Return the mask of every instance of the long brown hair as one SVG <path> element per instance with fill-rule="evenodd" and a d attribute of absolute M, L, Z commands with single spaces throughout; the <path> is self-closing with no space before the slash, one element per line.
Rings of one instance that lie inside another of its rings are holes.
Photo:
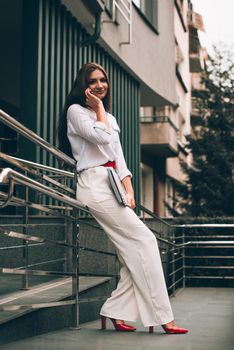
<path fill-rule="evenodd" d="M 96 63 L 92 62 L 86 64 L 80 69 L 70 92 L 66 98 L 62 113 L 59 122 L 57 131 L 58 133 L 59 149 L 71 157 L 73 157 L 69 140 L 67 136 L 67 111 L 69 107 L 73 104 L 79 104 L 84 107 L 86 107 L 86 102 L 85 104 L 86 99 L 85 92 L 89 85 L 89 78 L 91 73 L 95 70 L 100 70 L 104 75 L 106 79 L 108 84 L 108 88 L 106 96 L 102 100 L 104 107 L 106 111 L 110 111 L 110 85 L 108 77 L 106 72 L 104 68 L 100 65 Z"/>

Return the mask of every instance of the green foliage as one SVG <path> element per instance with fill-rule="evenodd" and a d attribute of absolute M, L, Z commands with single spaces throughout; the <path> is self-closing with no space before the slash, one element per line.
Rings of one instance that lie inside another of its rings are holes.
<path fill-rule="evenodd" d="M 201 216 L 230 216 L 234 214 L 234 200 L 233 171 L 234 158 L 233 149 L 234 121 L 234 63 L 230 52 L 222 51 L 215 48 L 215 57 L 209 59 L 203 79 L 204 89 L 192 92 L 199 101 L 199 107 L 201 119 L 201 123 L 197 136 L 188 136 L 188 144 L 187 148 L 192 155 L 192 161 L 190 165 L 186 163 L 182 163 L 182 168 L 186 175 L 186 183 L 177 185 L 177 189 L 180 199 L 178 203 L 184 215 Z"/>

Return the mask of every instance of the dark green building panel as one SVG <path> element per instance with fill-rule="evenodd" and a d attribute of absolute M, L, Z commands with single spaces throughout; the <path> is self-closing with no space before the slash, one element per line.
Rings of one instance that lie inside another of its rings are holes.
<path fill-rule="evenodd" d="M 112 89 L 112 113 L 117 119 L 121 129 L 121 139 L 127 163 L 134 176 L 133 181 L 137 196 L 139 192 L 140 149 L 139 128 L 139 83 L 108 53 L 97 43 L 82 46 L 83 41 L 90 37 L 68 10 L 57 0 L 23 0 L 23 45 L 22 56 L 21 121 L 51 143 L 57 146 L 56 130 L 58 121 L 66 96 L 70 90 L 78 71 L 83 64 L 93 61 L 103 65 L 109 75 Z M 54 166 L 59 166 L 50 156 L 22 139 L 20 143 L 20 156 L 41 163 Z"/>

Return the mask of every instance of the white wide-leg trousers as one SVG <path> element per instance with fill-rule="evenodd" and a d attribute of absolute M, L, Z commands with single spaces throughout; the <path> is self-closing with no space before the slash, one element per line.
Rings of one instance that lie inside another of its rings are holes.
<path fill-rule="evenodd" d="M 128 207 L 124 207 L 119 204 L 113 194 L 109 184 L 107 169 L 101 165 L 84 171 L 78 176 L 77 193 L 77 199 L 80 204 L 87 206 L 92 214 L 102 227 L 116 248 L 117 254 L 122 265 L 120 272 L 120 279 L 117 287 L 103 305 L 100 312 L 101 315 L 116 319 L 135 322 L 139 317 L 144 327 L 166 324 L 174 319 L 166 287 L 157 241 L 154 235 L 138 217 L 133 210 Z"/>

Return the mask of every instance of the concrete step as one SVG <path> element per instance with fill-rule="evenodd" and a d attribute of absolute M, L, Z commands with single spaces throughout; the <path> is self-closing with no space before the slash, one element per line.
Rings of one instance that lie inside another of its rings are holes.
<path fill-rule="evenodd" d="M 52 333 L 45 334 L 4 345 L 1 349 L 4 350 L 43 350 L 121 350 L 167 350 L 171 349 L 176 350 L 233 350 L 234 338 L 232 322 L 233 314 L 233 306 L 234 290 L 221 288 L 186 288 L 177 292 L 175 296 L 171 298 L 172 307 L 175 318 L 178 325 L 189 329 L 189 333 L 181 335 L 166 335 L 161 326 L 155 327 L 154 334 L 149 334 L 147 328 L 142 326 L 140 319 L 137 323 L 127 322 L 137 327 L 136 332 L 123 333 L 115 331 L 110 321 L 108 319 L 106 331 L 100 329 L 100 320 L 95 321 L 83 324 L 80 330 L 63 329 Z"/>
<path fill-rule="evenodd" d="M 29 290 L 24 291 L 22 290 L 4 295 L 0 301 L 0 344 L 4 344 L 12 341 L 62 328 L 71 326 L 71 305 L 54 307 L 40 308 L 38 304 L 65 300 L 69 300 L 72 294 L 72 282 L 71 278 L 60 278 L 46 283 L 42 283 L 33 287 Z M 80 305 L 80 323 L 93 320 L 97 318 L 101 305 L 108 296 L 113 288 L 113 281 L 108 277 L 90 277 L 82 276 L 79 279 Z"/>

